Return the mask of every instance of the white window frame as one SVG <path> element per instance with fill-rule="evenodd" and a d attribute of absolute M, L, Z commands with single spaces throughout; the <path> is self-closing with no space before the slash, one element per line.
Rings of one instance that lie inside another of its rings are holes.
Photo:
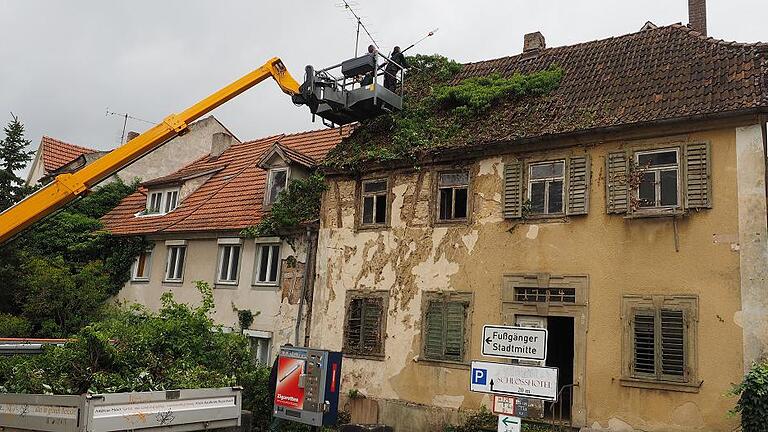
<path fill-rule="evenodd" d="M 218 256 L 216 270 L 216 283 L 226 285 L 237 285 L 239 282 L 239 276 L 242 265 L 241 259 L 242 255 L 242 240 L 239 238 L 223 238 L 218 240 Z M 233 264 L 233 258 L 237 259 L 237 271 L 235 272 L 234 279 L 223 279 L 221 274 L 225 251 L 229 254 L 229 259 L 227 271 L 227 276 L 231 275 Z M 236 255 L 233 252 L 235 247 L 238 247 Z"/>
<path fill-rule="evenodd" d="M 169 213 L 176 209 L 179 205 L 180 187 L 172 187 L 174 188 L 152 189 L 147 194 L 147 198 L 146 209 L 137 216 L 151 216 L 164 215 Z M 158 211 L 152 211 L 152 197 L 160 193 L 160 200 L 158 208 Z M 171 208 L 169 207 L 169 196 L 175 196 L 175 206 Z"/>
<path fill-rule="evenodd" d="M 388 178 L 377 178 L 375 179 L 371 179 L 363 180 L 361 184 L 360 217 L 360 224 L 365 227 L 380 226 L 386 226 L 387 224 L 390 203 L 388 202 L 389 194 L 389 185 Z M 376 222 L 376 218 L 377 202 L 382 194 L 384 200 L 387 201 L 384 213 L 384 222 Z M 365 198 L 372 198 L 373 202 L 372 215 L 372 222 L 365 222 Z M 383 191 L 373 192 L 365 192 L 365 188 L 366 184 L 382 182 L 383 181 L 385 186 Z"/>
<path fill-rule="evenodd" d="M 279 286 L 280 281 L 281 267 L 282 241 L 275 238 L 266 238 L 261 240 L 257 239 L 256 242 L 256 247 L 255 260 L 252 285 L 259 287 L 275 287 Z M 261 265 L 262 254 L 265 247 L 269 247 L 269 255 L 267 265 L 267 272 L 271 268 L 272 263 L 275 258 L 272 247 L 278 246 L 277 255 L 278 264 L 277 267 L 274 281 L 260 281 Z"/>
<path fill-rule="evenodd" d="M 252 357 L 259 363 L 263 365 L 272 365 L 272 333 L 267 331 L 255 330 L 249 330 L 247 329 L 242 332 L 248 337 L 251 342 L 251 348 L 253 348 L 253 341 L 256 341 L 257 350 Z M 262 358 L 261 353 L 262 344 L 266 344 L 266 348 L 267 358 Z"/>
<path fill-rule="evenodd" d="M 542 161 L 529 164 L 528 168 L 527 189 L 527 199 L 529 203 L 531 203 L 532 195 L 532 183 L 544 182 L 544 211 L 540 213 L 531 213 L 534 215 L 561 215 L 565 213 L 566 199 L 566 170 L 567 168 L 565 159 L 558 159 L 556 160 Z M 533 168 L 542 165 L 554 164 L 557 163 L 563 163 L 563 172 L 562 176 L 545 177 L 534 179 L 532 177 Z M 560 180 L 562 182 L 561 199 L 561 209 L 559 212 L 549 213 L 549 192 L 551 182 Z"/>
<path fill-rule="evenodd" d="M 681 208 L 682 196 L 681 160 L 680 159 L 681 153 L 679 147 L 671 147 L 667 148 L 641 151 L 634 152 L 634 161 L 636 166 L 644 173 L 653 172 L 655 175 L 655 202 L 653 206 L 639 206 L 637 211 L 661 209 L 676 209 Z M 673 168 L 676 173 L 676 204 L 672 205 L 661 205 L 661 171 L 671 171 Z M 676 155 L 676 163 L 646 168 L 639 165 L 639 156 L 660 153 L 667 153 L 673 151 Z M 632 192 L 640 203 L 640 185 Z"/>
<path fill-rule="evenodd" d="M 264 200 L 265 206 L 271 206 L 278 199 L 279 195 L 273 198 L 271 194 L 273 179 L 275 173 L 283 171 L 286 173 L 286 179 L 284 188 L 281 192 L 287 189 L 290 178 L 290 169 L 287 167 L 281 167 L 279 168 L 272 168 L 268 171 L 267 176 L 267 185 L 265 192 L 265 196 Z"/>
<path fill-rule="evenodd" d="M 188 257 L 187 254 L 187 246 L 186 241 L 166 241 L 166 265 L 164 279 L 165 282 L 183 282 L 183 278 L 186 262 Z M 176 248 L 185 250 L 179 266 L 179 253 L 177 252 L 175 261 L 173 265 L 174 270 L 173 275 L 179 274 L 178 278 L 169 278 L 172 262 L 171 264 L 172 255 L 171 251 Z"/>
<path fill-rule="evenodd" d="M 435 211 L 435 218 L 438 223 L 464 222 L 468 221 L 471 213 L 471 197 L 470 192 L 471 174 L 469 170 L 453 170 L 451 171 L 441 171 L 437 172 L 436 187 L 437 191 Z M 443 175 L 450 175 L 453 174 L 467 174 L 467 179 L 466 184 L 445 186 L 440 186 L 440 180 Z M 441 207 L 442 203 L 441 196 L 442 189 L 451 189 L 451 202 L 450 217 L 445 219 L 441 218 Z M 463 217 L 456 217 L 456 193 L 457 189 L 466 189 L 466 205 L 465 203 L 466 215 Z"/>
<path fill-rule="evenodd" d="M 151 276 L 153 248 L 150 247 L 143 251 L 142 251 L 140 255 L 136 257 L 132 266 L 131 273 L 131 280 L 135 282 L 148 282 Z M 145 272 L 145 276 L 138 276 L 137 272 L 139 260 L 142 255 L 146 256 L 144 264 Z"/>

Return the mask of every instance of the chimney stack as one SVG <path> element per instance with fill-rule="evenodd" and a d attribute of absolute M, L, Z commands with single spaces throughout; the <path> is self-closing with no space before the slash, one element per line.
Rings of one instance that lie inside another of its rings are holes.
<path fill-rule="evenodd" d="M 689 27 L 694 30 L 701 33 L 703 36 L 707 36 L 706 11 L 706 0 L 688 0 L 689 12 Z"/>
<path fill-rule="evenodd" d="M 227 133 L 221 132 L 217 132 L 212 135 L 212 140 L 210 156 L 216 158 L 222 154 L 232 143 L 233 137 Z"/>
<path fill-rule="evenodd" d="M 126 142 L 130 141 L 140 135 L 138 132 L 133 131 L 129 131 L 127 134 L 126 138 Z"/>
<path fill-rule="evenodd" d="M 524 39 L 524 44 L 523 53 L 538 50 L 542 50 L 546 48 L 545 39 L 543 35 L 539 32 L 525 34 Z"/>

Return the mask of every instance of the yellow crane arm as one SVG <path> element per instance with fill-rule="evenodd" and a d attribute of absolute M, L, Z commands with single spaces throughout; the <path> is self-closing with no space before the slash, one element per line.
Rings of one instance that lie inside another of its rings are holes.
<path fill-rule="evenodd" d="M 260 67 L 212 94 L 178 114 L 171 114 L 157 125 L 74 173 L 58 175 L 52 182 L 0 214 L 0 245 L 28 227 L 84 194 L 93 186 L 161 145 L 169 139 L 185 131 L 189 124 L 214 109 L 269 77 L 273 78 L 284 92 L 290 95 L 299 94 L 299 84 L 289 73 L 279 58 L 274 57 Z"/>

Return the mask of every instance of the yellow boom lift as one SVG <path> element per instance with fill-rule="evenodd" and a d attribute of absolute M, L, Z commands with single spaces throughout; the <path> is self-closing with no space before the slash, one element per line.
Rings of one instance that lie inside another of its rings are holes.
<path fill-rule="evenodd" d="M 274 79 L 283 92 L 291 96 L 294 103 L 308 106 L 313 115 L 320 117 L 326 125 L 342 125 L 402 109 L 402 87 L 403 71 L 399 64 L 397 74 L 400 84 L 397 89 L 388 89 L 379 85 L 385 72 L 381 66 L 390 60 L 378 53 L 351 59 L 334 66 L 317 71 L 310 66 L 306 67 L 305 82 L 300 85 L 289 73 L 279 58 L 272 58 L 260 67 L 203 99 L 180 113 L 167 116 L 162 122 L 76 172 L 58 175 L 53 181 L 15 205 L 0 214 L 0 245 L 30 226 L 86 193 L 101 181 L 150 152 L 177 135 L 185 133 L 189 124 L 243 92 L 270 77 Z M 373 77 L 373 83 L 362 87 L 359 82 L 362 76 Z M 341 69 L 340 77 L 333 74 L 335 69 Z"/>

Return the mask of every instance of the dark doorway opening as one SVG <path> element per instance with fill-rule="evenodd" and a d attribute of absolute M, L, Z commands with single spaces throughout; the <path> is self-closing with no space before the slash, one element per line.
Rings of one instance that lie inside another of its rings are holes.
<path fill-rule="evenodd" d="M 560 394 L 556 403 L 545 402 L 545 416 L 559 420 L 570 421 L 573 395 L 574 339 L 574 319 L 569 317 L 548 316 L 547 321 L 548 337 L 546 366 L 559 368 L 558 390 Z"/>

